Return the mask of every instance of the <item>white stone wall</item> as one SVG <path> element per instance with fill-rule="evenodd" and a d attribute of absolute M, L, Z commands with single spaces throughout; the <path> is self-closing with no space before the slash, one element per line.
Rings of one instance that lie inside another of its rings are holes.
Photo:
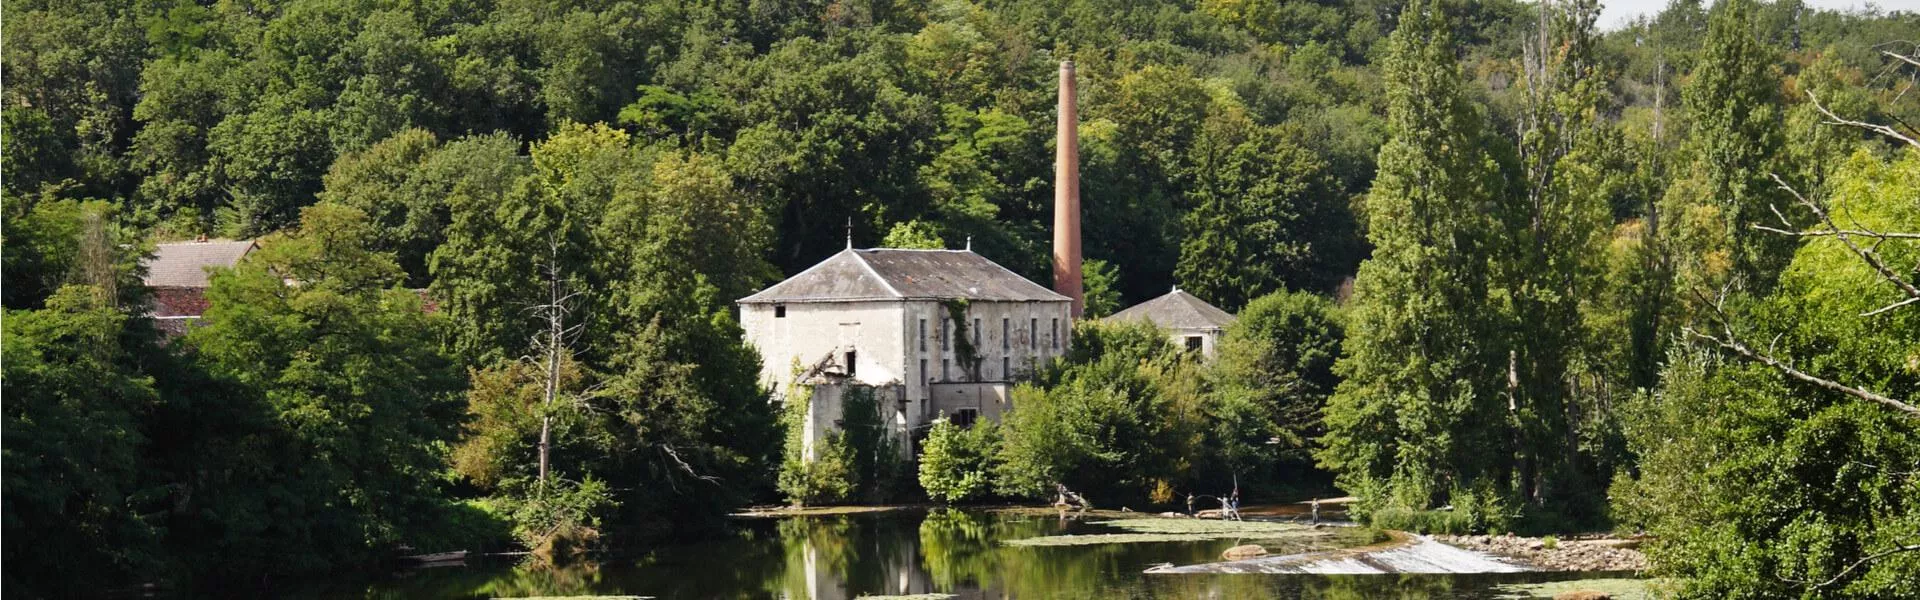
<path fill-rule="evenodd" d="M 1026 373 L 1065 351 L 1071 327 L 1068 302 L 969 302 L 966 311 L 966 332 L 972 338 L 978 321 L 976 350 L 980 361 L 977 379 L 960 364 L 959 345 L 944 337 L 954 333 L 946 305 L 936 301 L 879 301 L 741 305 L 741 321 L 747 341 L 762 353 L 762 382 L 781 398 L 791 393 L 794 377 L 830 354 L 840 365 L 849 350 L 855 354 L 854 382 L 874 386 L 903 385 L 907 402 L 889 419 L 903 435 L 941 415 L 943 407 L 931 389 L 939 385 L 949 394 L 944 407 L 949 414 L 962 403 L 981 408 L 981 418 L 995 420 L 1008 408 L 1006 385 L 992 385 Z M 805 439 L 812 442 L 825 436 L 819 428 L 840 417 L 838 395 L 816 393 Z"/>
<path fill-rule="evenodd" d="M 1215 356 L 1217 347 L 1224 336 L 1224 331 L 1219 329 L 1168 329 L 1170 341 L 1178 348 L 1185 348 L 1190 337 L 1201 337 L 1201 351 L 1203 356 L 1210 359 Z"/>
<path fill-rule="evenodd" d="M 783 396 L 790 392 L 796 364 L 803 371 L 830 355 L 842 363 L 846 352 L 855 351 L 854 380 L 875 385 L 907 381 L 901 359 L 905 334 L 901 329 L 901 302 L 841 302 L 834 303 L 749 304 L 741 306 L 741 322 L 747 339 L 762 355 L 762 380 L 775 394 Z M 785 307 L 785 317 L 775 317 L 780 306 Z"/>
<path fill-rule="evenodd" d="M 958 382 L 1005 382 L 1065 352 L 1071 327 L 1068 302 L 1002 302 L 974 301 L 967 304 L 965 332 L 971 339 L 974 335 L 974 321 L 979 322 L 978 341 L 974 346 L 980 360 L 978 378 L 973 378 L 961 364 L 958 345 L 949 336 L 960 330 L 947 322 L 949 312 L 943 303 L 932 301 L 916 301 L 905 304 L 903 330 L 908 336 L 901 345 L 908 350 L 901 366 L 910 378 L 906 379 L 910 418 L 916 425 L 926 423 L 939 415 L 929 401 L 931 384 Z M 926 324 L 924 351 L 919 332 L 923 318 Z"/>

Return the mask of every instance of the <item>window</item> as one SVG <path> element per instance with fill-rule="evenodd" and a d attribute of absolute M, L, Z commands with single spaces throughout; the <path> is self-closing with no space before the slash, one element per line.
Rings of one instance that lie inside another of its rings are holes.
<path fill-rule="evenodd" d="M 949 349 L 951 325 L 951 318 L 941 318 L 940 334 L 941 348 L 944 351 Z"/>
<path fill-rule="evenodd" d="M 786 307 L 782 304 L 776 304 L 774 308 L 774 318 L 786 318 Z"/>
<path fill-rule="evenodd" d="M 1030 318 L 1029 328 L 1027 332 L 1029 340 L 1029 349 L 1038 349 L 1037 328 L 1037 318 Z"/>
<path fill-rule="evenodd" d="M 857 360 L 856 352 L 850 350 L 845 353 L 846 370 L 847 376 L 852 376 L 856 374 Z"/>
<path fill-rule="evenodd" d="M 1203 345 L 1203 336 L 1185 336 L 1185 346 L 1188 351 L 1197 351 L 1202 349 Z"/>
<path fill-rule="evenodd" d="M 1052 321 L 1049 338 L 1052 348 L 1056 349 L 1060 348 L 1058 335 L 1059 333 L 1059 319 L 1055 317 Z"/>
<path fill-rule="evenodd" d="M 927 337 L 927 320 L 923 318 L 919 320 L 919 337 L 918 346 L 920 351 L 925 352 L 927 349 L 926 337 Z"/>
<path fill-rule="evenodd" d="M 1012 375 L 1010 363 L 1010 358 L 1003 356 L 1002 359 L 1002 370 L 1000 374 L 1003 380 L 1010 380 Z"/>
<path fill-rule="evenodd" d="M 923 358 L 919 360 L 920 382 L 923 387 L 927 385 L 929 376 L 928 371 L 928 360 Z"/>
<path fill-rule="evenodd" d="M 973 319 L 972 344 L 977 350 L 981 344 L 981 320 L 978 318 Z"/>
<path fill-rule="evenodd" d="M 970 408 L 963 408 L 957 410 L 950 420 L 954 425 L 965 428 L 971 427 L 978 419 L 978 409 Z"/>
<path fill-rule="evenodd" d="M 1003 351 L 1010 349 L 1010 319 L 1006 318 L 1002 318 L 1002 345 Z"/>
<path fill-rule="evenodd" d="M 950 370 L 949 372 L 950 359 L 943 358 L 941 363 L 942 369 L 942 376 L 941 381 L 950 381 Z"/>

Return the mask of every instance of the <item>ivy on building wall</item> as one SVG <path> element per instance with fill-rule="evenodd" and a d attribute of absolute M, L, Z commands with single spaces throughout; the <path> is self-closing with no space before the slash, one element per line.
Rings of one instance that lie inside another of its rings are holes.
<path fill-rule="evenodd" d="M 971 381 L 980 381 L 980 367 L 983 361 L 968 332 L 967 319 L 970 302 L 964 298 L 945 300 L 941 302 L 948 314 L 949 321 L 953 324 L 952 337 L 958 365 Z"/>

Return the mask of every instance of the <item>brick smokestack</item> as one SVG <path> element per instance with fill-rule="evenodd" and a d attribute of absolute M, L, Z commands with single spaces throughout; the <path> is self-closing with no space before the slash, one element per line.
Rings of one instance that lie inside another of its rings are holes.
<path fill-rule="evenodd" d="M 1063 61 L 1060 66 L 1059 79 L 1056 168 L 1053 236 L 1053 265 L 1054 291 L 1072 299 L 1072 316 L 1077 319 L 1083 314 L 1084 304 L 1081 244 L 1079 160 L 1079 148 L 1077 130 L 1077 100 L 1074 64 L 1070 61 Z"/>

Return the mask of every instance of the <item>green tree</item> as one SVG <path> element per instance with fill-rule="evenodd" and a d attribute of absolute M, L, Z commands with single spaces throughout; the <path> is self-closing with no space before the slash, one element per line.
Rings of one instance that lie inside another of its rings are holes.
<path fill-rule="evenodd" d="M 1662 234 L 1676 268 L 1675 275 L 1684 299 L 1694 298 L 1692 291 L 1713 295 L 1730 281 L 1763 294 L 1791 254 L 1791 241 L 1748 229 L 1749 223 L 1776 222 L 1773 211 L 1782 198 L 1768 174 L 1780 170 L 1783 110 L 1776 68 L 1776 52 L 1756 38 L 1755 7 L 1753 0 L 1728 0 L 1714 5 L 1695 69 L 1682 95 L 1691 129 L 1683 152 L 1690 160 L 1661 202 Z"/>
<path fill-rule="evenodd" d="M 4 15 L 11 33 L 0 45 L 0 64 L 11 76 L 0 98 L 6 106 L 7 153 L 0 160 L 8 177 L 4 187 L 15 193 L 36 194 L 45 185 L 69 181 L 90 196 L 109 197 L 124 192 L 126 164 L 121 152 L 136 129 L 130 110 L 135 99 L 148 44 L 138 25 L 138 9 L 133 2 L 74 4 L 23 1 L 5 6 Z"/>
<path fill-rule="evenodd" d="M 15 593 L 56 595 L 102 593 L 160 565 L 159 530 L 153 501 L 159 494 L 143 475 L 141 458 L 149 445 L 141 421 L 160 400 L 152 378 L 139 370 L 140 353 L 129 350 L 147 324 L 104 302 L 101 288 L 74 284 L 58 290 L 41 310 L 7 310 L 4 339 L 5 447 L 5 512 L 7 584 Z"/>
<path fill-rule="evenodd" d="M 1015 409 L 1004 418 L 1001 434 L 1004 440 L 995 479 L 998 494 L 1036 499 L 1052 493 L 1054 484 L 1061 483 L 1097 502 L 1145 500 L 1157 485 L 1176 483 L 1188 479 L 1193 458 L 1200 455 L 1202 395 L 1198 357 L 1174 346 L 1161 331 L 1148 324 L 1108 324 L 1086 321 L 1076 326 L 1068 358 L 1034 383 L 1021 384 L 1013 390 Z"/>
<path fill-rule="evenodd" d="M 1321 160 L 1310 151 L 1291 141 L 1292 135 L 1279 129 L 1256 126 L 1237 109 L 1224 116 L 1210 118 L 1194 153 L 1198 181 L 1186 198 L 1193 208 L 1184 214 L 1180 259 L 1174 273 L 1181 286 L 1234 312 L 1256 297 L 1285 288 L 1331 290 L 1348 264 L 1342 253 L 1351 224 Z"/>
<path fill-rule="evenodd" d="M 1085 302 L 1083 317 L 1093 319 L 1099 318 L 1112 314 L 1121 308 L 1120 281 L 1119 268 L 1102 259 L 1083 259 L 1084 283 L 1083 291 Z"/>
<path fill-rule="evenodd" d="M 189 333 L 188 340 L 210 371 L 260 399 L 293 441 L 287 450 L 307 459 L 290 485 L 302 491 L 301 519 L 314 561 L 333 562 L 363 559 L 373 550 L 394 547 L 429 526 L 441 507 L 434 474 L 443 470 L 442 444 L 453 438 L 458 410 L 454 400 L 463 382 L 452 362 L 437 349 L 442 318 L 424 311 L 420 296 L 400 286 L 401 273 L 391 254 L 374 251 L 375 231 L 364 213 L 351 208 L 323 204 L 304 210 L 299 230 L 269 238 L 237 268 L 214 275 L 202 326 Z"/>
<path fill-rule="evenodd" d="M 1218 349 L 1216 362 L 1210 373 L 1216 397 L 1209 416 L 1215 428 L 1206 447 L 1221 454 L 1229 471 L 1262 485 L 1270 483 L 1295 483 L 1313 475 L 1312 444 L 1326 433 L 1322 414 L 1339 380 L 1333 371 L 1345 333 L 1331 300 L 1306 292 L 1279 291 L 1254 299 L 1238 315 Z"/>
<path fill-rule="evenodd" d="M 1910 547 L 1920 527 L 1920 489 L 1910 474 L 1885 465 L 1911 465 L 1920 459 L 1911 409 L 1868 400 L 1863 390 L 1905 405 L 1920 392 L 1920 377 L 1911 366 L 1920 313 L 1895 304 L 1913 295 L 1909 288 L 1884 284 L 1901 279 L 1873 267 L 1847 239 L 1829 233 L 1802 244 L 1769 297 L 1713 304 L 1714 321 L 1686 331 L 1708 348 L 1676 347 L 1656 393 L 1642 398 L 1630 413 L 1629 440 L 1640 457 L 1638 479 L 1622 477 L 1615 482 L 1616 511 L 1663 540 L 1650 550 L 1660 570 L 1683 577 L 1686 597 L 1767 597 L 1866 598 L 1897 594 L 1920 570 L 1913 553 L 1886 553 Z M 1860 151 L 1843 163 L 1830 180 L 1828 200 L 1817 204 L 1854 231 L 1901 232 L 1920 219 L 1910 198 L 1920 186 L 1920 154 L 1908 149 L 1890 162 Z M 1873 259 L 1901 264 L 1920 258 L 1920 248 L 1905 240 L 1887 239 L 1873 250 Z"/>
<path fill-rule="evenodd" d="M 1345 376 L 1326 408 L 1328 432 L 1320 463 L 1335 472 L 1342 488 L 1362 494 L 1363 506 L 1390 503 L 1417 509 L 1444 504 L 1453 488 L 1510 484 L 1511 436 L 1500 391 L 1507 355 L 1497 342 L 1497 321 L 1490 322 L 1488 257 L 1496 242 L 1486 210 L 1503 192 L 1480 116 L 1462 94 L 1449 18 L 1433 3 L 1410 3 L 1388 43 L 1389 142 L 1380 150 L 1379 173 L 1367 200 L 1368 237 L 1375 249 L 1356 279 L 1340 374 Z"/>
<path fill-rule="evenodd" d="M 892 248 L 925 249 L 947 249 L 946 243 L 932 225 L 918 219 L 894 224 L 881 243 L 881 247 Z"/>
<path fill-rule="evenodd" d="M 1589 345 L 1584 316 L 1595 309 L 1586 301 L 1598 292 L 1611 195 L 1625 183 L 1620 169 L 1609 161 L 1619 146 L 1614 130 L 1598 119 L 1606 99 L 1605 74 L 1595 50 L 1594 23 L 1600 7 L 1588 0 L 1541 5 L 1543 28 L 1529 40 L 1519 155 L 1527 179 L 1523 193 L 1510 195 L 1502 216 L 1506 243 L 1497 277 L 1510 322 L 1508 399 L 1510 420 L 1517 434 L 1517 492 L 1530 509 L 1555 511 L 1597 521 L 1604 509 L 1585 491 L 1612 473 L 1584 468 L 1577 428 L 1604 420 L 1605 399 L 1576 396 L 1584 365 L 1600 368 L 1582 353 Z"/>
<path fill-rule="evenodd" d="M 950 504 L 982 499 L 990 493 L 999 437 L 996 426 L 989 422 L 979 423 L 970 428 L 961 428 L 944 419 L 936 422 L 928 432 L 919 461 L 918 482 L 929 498 L 936 501 Z"/>

